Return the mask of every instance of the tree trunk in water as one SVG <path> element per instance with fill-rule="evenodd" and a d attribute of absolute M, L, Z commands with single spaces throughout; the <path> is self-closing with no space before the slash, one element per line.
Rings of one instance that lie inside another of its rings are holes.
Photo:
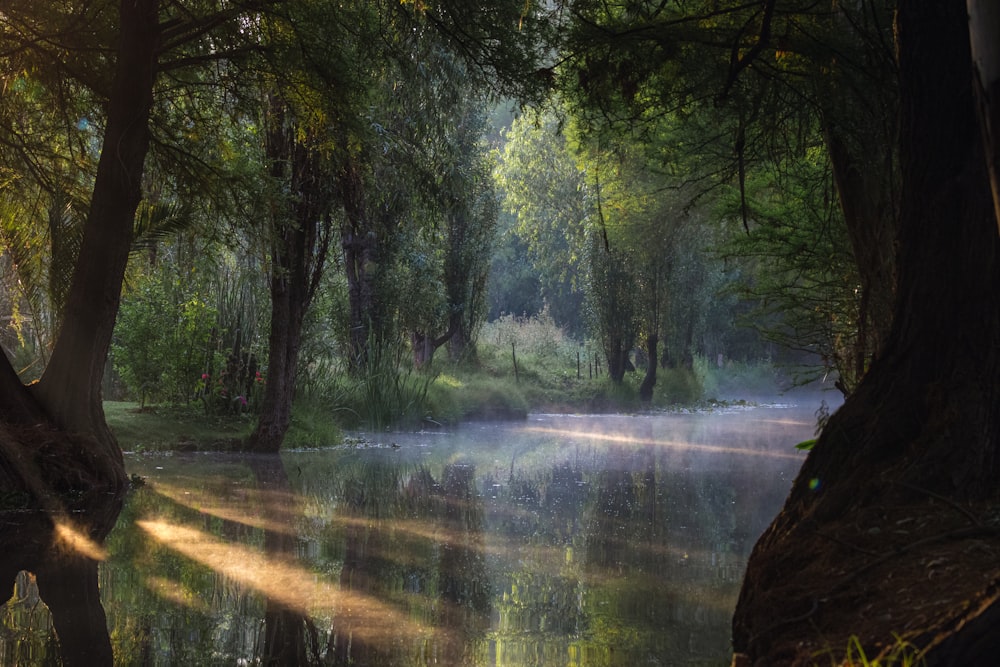
<path fill-rule="evenodd" d="M 843 407 L 831 418 L 803 467 L 781 512 L 758 542 L 750 560 L 733 622 L 734 649 L 764 665 L 782 643 L 788 647 L 821 620 L 826 592 L 809 600 L 789 598 L 815 582 L 805 566 L 840 541 L 836 531 L 863 522 L 864 513 L 938 497 L 953 500 L 996 500 L 1000 421 L 1000 244 L 970 77 L 969 26 L 963 1 L 900 3 L 897 29 L 901 79 L 901 145 L 902 189 L 897 294 L 892 331 L 883 352 Z M 814 539 L 817 532 L 829 538 L 820 544 Z M 845 590 L 837 594 L 843 605 Z"/>
<path fill-rule="evenodd" d="M 245 461 L 254 474 L 263 515 L 266 520 L 263 539 L 264 552 L 269 559 L 275 562 L 294 562 L 297 556 L 298 539 L 295 533 L 281 528 L 299 510 L 289 505 L 295 503 L 296 496 L 291 487 L 281 458 L 251 456 Z M 284 601 L 268 596 L 265 602 L 262 664 L 294 667 L 316 664 L 309 660 L 308 630 L 313 629 L 312 622 L 305 613 Z"/>
<path fill-rule="evenodd" d="M 124 493 L 110 494 L 100 490 L 76 496 L 71 506 L 62 506 L 51 495 L 38 511 L 17 512 L 15 521 L 9 515 L 0 525 L 0 541 L 5 547 L 0 554 L 0 584 L 11 586 L 21 570 L 35 574 L 39 596 L 49 608 L 59 643 L 62 665 L 113 666 L 112 648 L 98 583 L 98 562 L 100 546 L 115 524 L 122 506 Z M 35 448 L 45 448 L 45 436 L 34 429 Z M 5 429 L 0 440 L 10 442 L 14 435 Z"/>
<path fill-rule="evenodd" d="M 654 388 L 656 383 L 657 368 L 658 362 L 657 356 L 658 340 L 658 335 L 652 334 L 646 338 L 647 365 L 645 375 L 639 389 L 639 394 L 640 400 L 647 403 L 652 401 Z"/>

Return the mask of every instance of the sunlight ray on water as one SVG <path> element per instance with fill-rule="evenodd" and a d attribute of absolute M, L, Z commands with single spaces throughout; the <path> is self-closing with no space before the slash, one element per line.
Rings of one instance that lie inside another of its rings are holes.
<path fill-rule="evenodd" d="M 179 582 L 160 576 L 150 576 L 145 579 L 145 584 L 148 589 L 157 595 L 178 605 L 187 607 L 197 612 L 204 613 L 208 611 L 208 605 L 196 592 Z"/>
<path fill-rule="evenodd" d="M 182 664 L 194 667 L 267 662 L 266 638 L 279 634 L 308 648 L 315 664 L 362 664 L 378 667 L 581 665 L 600 667 L 639 664 L 727 664 L 731 617 L 747 557 L 757 538 L 782 503 L 804 457 L 793 445 L 813 435 L 812 410 L 775 407 L 713 414 L 601 415 L 531 415 L 527 421 L 469 423 L 453 429 L 360 435 L 357 444 L 264 457 L 201 453 L 125 456 L 128 471 L 147 480 L 128 495 L 117 525 L 99 551 L 100 590 L 117 664 Z M 77 555 L 92 546 L 68 523 L 61 531 L 64 552 Z M 14 601 L 10 616 L 38 627 L 35 608 Z M 40 651 L 54 639 L 50 628 L 30 635 Z M 397 446 L 366 446 L 369 441 L 390 442 Z"/>
<path fill-rule="evenodd" d="M 162 521 L 140 520 L 135 523 L 154 539 L 185 556 L 255 590 L 289 608 L 305 614 L 319 611 L 348 610 L 353 617 L 362 621 L 354 632 L 368 641 L 386 641 L 402 636 L 418 636 L 425 633 L 427 629 L 393 607 L 369 596 L 342 590 L 320 579 L 317 575 L 291 563 L 264 555 L 252 549 L 228 543 L 202 531 Z"/>
<path fill-rule="evenodd" d="M 299 514 L 296 510 L 296 498 L 288 493 L 271 492 L 259 489 L 252 492 L 253 499 L 268 509 L 268 517 L 257 511 L 249 510 L 256 505 L 245 502 L 235 505 L 232 498 L 224 498 L 208 489 L 190 489 L 164 482 L 157 481 L 149 485 L 154 491 L 180 506 L 192 509 L 202 514 L 209 515 L 265 530 L 294 535 L 295 531 L 295 523 Z"/>
<path fill-rule="evenodd" d="M 523 432 L 545 434 L 560 437 L 620 444 L 650 446 L 661 448 L 718 454 L 735 454 L 745 456 L 792 459 L 797 460 L 805 459 L 801 453 L 781 451 L 761 450 L 736 447 L 654 439 L 625 435 L 602 433 L 590 431 L 558 429 L 539 427 L 526 427 Z"/>
<path fill-rule="evenodd" d="M 57 519 L 54 523 L 57 540 L 57 548 L 65 548 L 97 561 L 103 561 L 108 557 L 107 550 L 82 532 L 67 519 Z"/>

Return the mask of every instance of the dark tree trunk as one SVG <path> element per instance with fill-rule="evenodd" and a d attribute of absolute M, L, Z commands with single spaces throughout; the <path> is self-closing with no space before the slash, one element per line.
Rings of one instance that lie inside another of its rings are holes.
<path fill-rule="evenodd" d="M 658 334 L 650 334 L 646 339 L 647 366 L 645 375 L 639 389 L 639 394 L 640 400 L 647 403 L 652 401 L 654 388 L 656 384 L 656 380 L 658 361 L 657 357 L 658 351 Z"/>
<path fill-rule="evenodd" d="M 625 372 L 628 370 L 631 363 L 628 358 L 629 351 L 622 339 L 616 337 L 612 337 L 606 347 L 607 368 L 609 376 L 613 383 L 620 384 L 623 382 Z"/>
<path fill-rule="evenodd" d="M 5 418 L 14 423 L 48 423 L 60 430 L 89 436 L 74 440 L 69 456 L 76 458 L 89 477 L 58 467 L 84 486 L 124 487 L 126 477 L 121 452 L 105 421 L 102 404 L 101 387 L 107 355 L 118 309 L 121 287 L 132 242 L 134 215 L 141 197 L 141 182 L 149 141 L 148 125 L 157 66 L 159 33 L 157 0 L 123 0 L 120 5 L 120 35 L 114 79 L 107 109 L 107 122 L 80 253 L 71 282 L 56 347 L 39 383 L 31 388 L 36 404 L 19 384 L 8 363 L 0 372 L 0 388 Z M 72 480 L 48 480 L 57 486 L 73 485 Z"/>
<path fill-rule="evenodd" d="M 816 561 L 842 540 L 837 533 L 865 523 L 865 516 L 880 516 L 903 503 L 938 498 L 963 501 L 996 500 L 1000 425 L 1000 246 L 971 83 L 968 17 L 963 1 L 900 3 L 897 31 L 901 79 L 901 126 L 900 155 L 902 171 L 898 287 L 893 327 L 883 352 L 856 390 L 829 422 L 801 470 L 783 510 L 759 540 L 750 559 L 733 625 L 734 648 L 762 664 L 771 664 L 780 645 L 790 646 L 821 621 L 825 604 L 841 604 L 850 591 L 810 594 L 811 599 L 796 598 L 796 591 L 815 590 L 807 564 Z M 817 543 L 817 532 L 829 538 Z"/>
<path fill-rule="evenodd" d="M 473 352 L 472 347 L 472 338 L 470 328 L 465 325 L 470 315 L 462 309 L 456 312 L 452 312 L 449 319 L 449 330 L 450 334 L 447 340 L 449 358 L 454 362 L 463 361 Z"/>
<path fill-rule="evenodd" d="M 330 200 L 328 186 L 317 152 L 297 137 L 297 127 L 282 99 L 275 94 L 268 99 L 268 130 L 266 152 L 271 164 L 271 175 L 276 181 L 288 184 L 287 190 L 298 194 L 294 199 L 277 203 L 274 222 L 270 285 L 271 299 L 271 318 L 267 375 L 259 422 L 245 445 L 249 451 L 278 452 L 290 424 L 304 319 L 320 281 L 328 249 L 331 224 L 329 214 Z"/>
<path fill-rule="evenodd" d="M 895 246 L 898 228 L 893 148 L 884 143 L 893 140 L 891 136 L 871 137 L 880 139 L 879 146 L 863 146 L 864 155 L 857 154 L 858 146 L 848 138 L 841 135 L 841 128 L 827 119 L 824 130 L 827 149 L 830 156 L 840 202 L 860 280 L 857 338 L 849 378 L 844 378 L 849 389 L 854 388 L 884 344 L 891 329 L 895 287 Z"/>
<path fill-rule="evenodd" d="M 434 354 L 438 348 L 453 338 L 454 329 L 450 329 L 446 333 L 436 338 L 422 332 L 411 332 L 411 344 L 414 366 L 417 368 L 423 368 L 429 366 L 433 359 Z"/>
<path fill-rule="evenodd" d="M 841 372 L 841 383 L 848 392 L 853 390 L 883 346 L 891 330 L 896 284 L 895 268 L 899 197 L 897 68 L 889 39 L 891 15 L 887 3 L 877 3 L 860 16 L 846 20 L 856 9 L 831 12 L 826 27 L 830 35 L 841 35 L 850 42 L 853 58 L 831 57 L 827 74 L 818 79 L 816 95 L 820 105 L 820 123 L 860 285 L 857 294 L 857 333 L 847 357 L 837 364 Z"/>
<path fill-rule="evenodd" d="M 79 496 L 72 506 L 62 508 L 52 498 L 37 511 L 16 512 L 15 520 L 9 514 L 0 524 L 0 543 L 5 547 L 0 554 L 0 581 L 8 590 L 21 570 L 35 574 L 40 598 L 49 607 L 58 639 L 62 664 L 90 667 L 110 667 L 114 664 L 106 617 L 100 598 L 98 579 L 98 562 L 100 546 L 114 525 L 122 507 L 123 495 L 98 491 Z M 34 436 L 37 447 L 44 448 L 44 439 L 36 432 Z M 8 442 L 13 435 L 6 430 L 0 439 Z M 80 548 L 84 543 L 90 548 Z"/>
<path fill-rule="evenodd" d="M 991 184 L 995 216 L 1000 228 L 1000 47 L 997 42 L 1000 31 L 1000 4 L 992 0 L 966 0 L 970 17 L 970 32 L 971 50 L 974 72 L 974 83 L 989 176 Z"/>
<path fill-rule="evenodd" d="M 367 366 L 372 333 L 378 331 L 377 291 L 374 277 L 369 269 L 375 266 L 378 259 L 378 241 L 366 210 L 362 177 L 355 163 L 349 161 L 343 168 L 338 178 L 339 193 L 345 214 L 341 229 L 341 242 L 348 288 L 349 316 L 349 364 L 352 371 L 359 372 Z"/>

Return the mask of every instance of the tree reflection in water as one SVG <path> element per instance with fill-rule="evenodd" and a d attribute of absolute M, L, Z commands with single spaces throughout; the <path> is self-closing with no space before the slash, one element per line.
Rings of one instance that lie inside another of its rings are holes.
<path fill-rule="evenodd" d="M 113 654 L 98 584 L 98 563 L 104 556 L 102 543 L 114 524 L 122 506 L 122 496 L 94 493 L 79 497 L 72 508 L 51 507 L 55 501 L 51 499 L 42 504 L 50 508 L 0 511 L 0 581 L 13 585 L 14 595 L 4 608 L 3 634 L 9 636 L 0 647 L 4 663 L 17 665 L 60 664 L 69 666 L 96 667 L 113 664 Z"/>
<path fill-rule="evenodd" d="M 247 462 L 255 478 L 258 491 L 266 491 L 262 496 L 270 501 L 262 504 L 264 532 L 263 539 L 264 550 L 270 559 L 280 562 L 293 561 L 297 556 L 298 537 L 294 531 L 276 529 L 280 526 L 287 526 L 290 519 L 298 516 L 297 499 L 293 493 L 281 457 L 261 455 L 248 457 Z M 293 667 L 319 663 L 320 650 L 316 628 L 309 616 L 300 609 L 279 599 L 267 597 L 265 603 L 263 638 L 260 657 L 262 664 Z"/>
<path fill-rule="evenodd" d="M 422 466 L 410 474 L 404 485 L 400 483 L 396 466 L 372 466 L 363 477 L 352 478 L 347 485 L 340 518 L 346 518 L 345 550 L 340 578 L 341 589 L 396 601 L 402 608 L 413 595 L 439 599 L 439 603 L 426 606 L 427 637 L 421 649 L 430 662 L 448 665 L 473 664 L 467 653 L 470 637 L 482 633 L 488 627 L 491 595 L 486 575 L 482 535 L 483 505 L 474 485 L 474 466 L 458 463 L 445 466 L 439 482 Z M 367 640 L 364 633 L 370 633 L 370 620 L 347 609 L 333 617 L 334 664 L 390 665 L 398 664 L 407 647 Z M 412 530 L 394 520 L 404 516 Z M 429 526 L 433 532 L 420 531 L 419 526 Z M 440 536 L 440 544 L 435 544 L 434 535 Z"/>
<path fill-rule="evenodd" d="M 812 433 L 808 419 L 789 430 L 787 414 L 762 414 L 758 418 L 695 415 L 653 419 L 548 417 L 523 424 L 494 425 L 446 434 L 393 434 L 400 447 L 345 447 L 267 457 L 202 454 L 130 457 L 129 467 L 149 482 L 129 495 L 115 528 L 105 540 L 106 558 L 93 542 L 78 538 L 93 531 L 96 543 L 106 529 L 63 530 L 61 541 L 77 546 L 53 552 L 53 526 L 28 515 L 1 515 L 0 538 L 26 549 L 0 555 L 1 575 L 19 582 L 16 600 L 8 603 L 0 643 L 0 664 L 57 664 L 54 625 L 60 625 L 64 647 L 82 647 L 67 658 L 96 664 L 132 665 L 541 665 L 558 664 L 600 667 L 650 663 L 721 664 L 728 660 L 729 621 L 743 565 L 753 540 L 781 504 L 800 459 L 791 446 Z M 24 570 L 38 575 L 38 590 L 57 609 L 90 609 L 72 622 L 61 610 L 50 618 Z M 95 595 L 99 587 L 108 624 L 101 641 L 102 611 Z"/>

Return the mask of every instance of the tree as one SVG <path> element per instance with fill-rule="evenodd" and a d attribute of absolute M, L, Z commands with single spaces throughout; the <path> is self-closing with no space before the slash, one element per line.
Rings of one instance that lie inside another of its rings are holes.
<path fill-rule="evenodd" d="M 798 611 L 811 603 L 800 598 L 806 579 L 815 576 L 806 565 L 832 543 L 808 538 L 816 530 L 837 544 L 847 539 L 864 551 L 864 540 L 850 527 L 864 516 L 886 515 L 907 504 L 929 513 L 936 498 L 952 503 L 996 503 L 1000 412 L 989 388 L 1000 382 L 1000 361 L 995 353 L 1000 342 L 1000 241 L 983 136 L 977 116 L 977 99 L 970 74 L 970 35 L 984 26 L 969 22 L 963 1 L 935 3 L 901 2 L 897 21 L 901 117 L 899 147 L 902 175 L 897 293 L 893 328 L 883 352 L 841 409 L 831 418 L 806 461 L 783 508 L 753 550 L 734 620 L 734 648 L 754 660 L 767 662 L 801 638 L 806 617 Z M 995 614 L 996 604 L 979 606 L 970 601 L 968 611 L 952 610 L 947 618 L 926 620 L 919 640 L 932 647 L 925 657 L 928 664 L 985 664 L 997 648 L 995 635 L 977 635 L 975 616 Z M 817 624 L 829 610 L 826 593 L 820 592 L 818 606 L 807 618 Z M 771 584 L 785 612 L 766 611 Z M 931 642 L 934 632 L 957 636 L 943 642 Z M 878 559 L 871 555 L 863 567 L 877 570 Z M 821 586 L 833 588 L 838 582 L 826 581 Z"/>
<path fill-rule="evenodd" d="M 858 339 L 867 333 L 859 324 L 864 318 L 864 294 L 839 204 L 835 200 L 831 167 L 824 151 L 818 146 L 803 157 L 788 156 L 786 165 L 761 165 L 747 176 L 742 197 L 737 193 L 722 198 L 720 209 L 729 219 L 738 219 L 741 206 L 747 207 L 749 224 L 746 233 L 733 234 L 723 243 L 721 254 L 749 269 L 748 277 L 730 288 L 754 307 L 743 317 L 744 323 L 789 350 L 806 352 L 812 359 L 820 357 L 823 363 L 802 379 L 835 370 L 838 384 L 844 394 L 851 393 L 867 370 L 866 350 L 871 350 L 875 341 Z"/>
<path fill-rule="evenodd" d="M 270 174 L 279 192 L 272 205 L 270 276 L 271 314 L 268 353 L 268 376 L 257 426 L 244 445 L 250 450 L 277 452 L 291 423 L 291 413 L 303 326 L 307 312 L 319 287 L 332 236 L 332 194 L 330 186 L 330 171 L 321 153 L 322 138 L 308 122 L 303 122 L 279 90 L 267 95 L 264 124 L 265 129 L 264 152 L 269 163 Z"/>
<path fill-rule="evenodd" d="M 119 42 L 115 51 L 117 58 L 113 82 L 110 87 L 102 149 L 94 181 L 89 212 L 84 227 L 81 251 L 69 292 L 60 335 L 41 379 L 30 395 L 7 363 L 0 364 L 0 393 L 4 398 L 4 421 L 23 424 L 52 423 L 62 429 L 94 436 L 91 455 L 97 462 L 94 483 L 122 487 L 125 477 L 121 454 L 104 421 L 99 393 L 118 304 L 121 283 L 131 246 L 134 215 L 141 198 L 141 178 L 149 140 L 148 126 L 158 59 L 157 45 L 160 33 L 157 1 L 147 1 L 121 4 L 119 15 Z"/>
<path fill-rule="evenodd" d="M 512 233 L 527 249 L 527 255 L 539 279 L 542 297 L 556 324 L 582 334 L 584 321 L 580 317 L 583 305 L 587 250 L 586 229 L 591 212 L 584 175 L 578 169 L 556 113 L 546 112 L 537 116 L 527 113 L 515 119 L 505 137 L 505 142 L 495 173 L 504 209 L 518 218 Z M 525 313 L 512 312 L 519 316 Z"/>
<path fill-rule="evenodd" d="M 570 12 L 563 48 L 567 54 L 557 70 L 560 88 L 584 126 L 595 134 L 608 130 L 655 136 L 655 128 L 667 119 L 685 129 L 674 133 L 672 152 L 681 154 L 688 169 L 681 177 L 706 192 L 724 180 L 733 183 L 740 193 L 740 216 L 750 227 L 746 185 L 757 164 L 774 165 L 792 155 L 803 156 L 818 139 L 825 143 L 856 267 L 859 296 L 851 375 L 862 375 L 888 334 L 895 278 L 893 247 L 898 209 L 898 163 L 894 149 L 896 88 L 891 33 L 892 3 L 873 1 L 858 3 L 804 3 L 793 0 L 736 3 L 566 2 Z"/>
<path fill-rule="evenodd" d="M 157 0 L 124 1 L 116 8 L 100 2 L 78 7 L 12 3 L 4 9 L 0 30 L 6 55 L 25 71 L 54 72 L 90 93 L 100 104 L 74 125 L 78 128 L 97 127 L 86 147 L 100 146 L 96 169 L 89 185 L 89 203 L 57 341 L 40 381 L 29 389 L 22 385 L 8 363 L 0 363 L 0 394 L 3 398 L 3 420 L 9 424 L 31 425 L 46 424 L 61 432 L 83 434 L 83 448 L 68 458 L 87 468 L 86 474 L 72 473 L 73 480 L 51 480 L 57 485 L 122 488 L 125 478 L 121 453 L 104 420 L 101 402 L 101 382 L 119 303 L 122 281 L 135 234 L 136 213 L 144 194 L 145 165 L 152 143 L 165 154 L 184 157 L 183 148 L 162 140 L 176 126 L 152 125 L 150 119 L 164 111 L 156 103 L 192 83 L 180 74 L 195 71 L 203 64 L 230 59 L 256 46 L 246 44 L 238 25 L 245 12 L 256 11 L 267 4 L 250 8 L 240 4 L 162 7 Z M 27 483 L 11 475 L 2 480 L 17 488 Z M 89 174 L 83 173 L 72 182 L 87 181 Z M 10 449 L 5 449 L 4 458 L 17 455 Z M 165 78 L 177 86 L 161 86 Z M 189 167 L 197 161 L 187 156 Z"/>

